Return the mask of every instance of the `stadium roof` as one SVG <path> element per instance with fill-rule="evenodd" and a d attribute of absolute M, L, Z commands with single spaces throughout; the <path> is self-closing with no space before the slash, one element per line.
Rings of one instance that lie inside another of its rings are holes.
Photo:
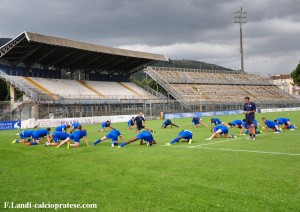
<path fill-rule="evenodd" d="M 5 61 L 14 66 L 23 63 L 27 66 L 31 66 L 35 64 L 39 64 L 44 67 L 54 67 L 61 70 L 63 68 L 73 70 L 81 69 L 89 71 L 93 70 L 106 71 L 109 73 L 115 73 L 131 74 L 141 69 L 158 61 L 167 61 L 166 57 L 163 55 L 114 48 L 91 44 L 60 38 L 42 35 L 29 32 L 24 32 L 19 35 L 1 47 L 0 48 L 0 59 Z"/>

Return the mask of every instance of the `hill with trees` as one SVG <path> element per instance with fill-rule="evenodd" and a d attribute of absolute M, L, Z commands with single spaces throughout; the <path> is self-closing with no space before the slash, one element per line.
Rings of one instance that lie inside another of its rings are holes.
<path fill-rule="evenodd" d="M 194 69 L 217 70 L 221 70 L 234 71 L 234 70 L 220 66 L 213 64 L 208 63 L 199 61 L 189 60 L 181 59 L 183 60 L 173 60 L 169 59 L 169 61 L 160 61 L 152 65 L 152 66 L 157 67 L 164 67 L 181 68 Z"/>

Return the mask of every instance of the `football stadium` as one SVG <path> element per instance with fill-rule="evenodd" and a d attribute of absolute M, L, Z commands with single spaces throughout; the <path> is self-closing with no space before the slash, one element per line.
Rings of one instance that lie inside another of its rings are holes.
<path fill-rule="evenodd" d="M 167 56 L 158 54 L 109 47 L 29 32 L 23 32 L 0 47 L 0 78 L 9 88 L 10 101 L 0 103 L 0 147 L 2 164 L 0 169 L 1 189 L 1 209 L 27 209 L 78 210 L 82 209 L 98 211 L 298 211 L 300 207 L 300 165 L 300 129 L 300 99 L 283 91 L 266 75 L 226 69 L 184 68 L 159 65 L 169 63 Z M 131 79 L 136 73 L 140 73 L 147 79 L 145 84 Z M 156 88 L 148 84 L 149 80 L 155 82 Z"/>

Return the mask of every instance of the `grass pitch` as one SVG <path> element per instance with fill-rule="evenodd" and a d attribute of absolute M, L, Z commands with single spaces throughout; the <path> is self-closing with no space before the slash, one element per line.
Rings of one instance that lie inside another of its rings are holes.
<path fill-rule="evenodd" d="M 257 136 L 256 141 L 246 140 L 246 136 L 240 136 L 236 139 L 224 138 L 218 138 L 211 141 L 205 141 L 212 133 L 205 127 L 191 128 L 191 119 L 175 119 L 174 123 L 178 124 L 180 128 L 169 128 L 161 130 L 162 120 L 146 121 L 147 126 L 157 131 L 153 134 L 158 144 L 151 147 L 141 146 L 138 141 L 120 149 L 111 147 L 108 140 L 102 142 L 95 147 L 91 146 L 86 147 L 82 139 L 80 147 L 67 150 L 64 146 L 58 149 L 54 147 L 33 146 L 27 147 L 23 144 L 11 144 L 19 131 L 0 131 L 0 183 L 0 211 L 4 208 L 5 202 L 24 203 L 54 203 L 97 204 L 97 209 L 88 209 L 98 211 L 300 211 L 300 128 L 294 131 L 285 130 L 279 134 L 269 133 Z M 261 123 L 261 116 L 272 120 L 278 117 L 290 117 L 293 123 L 300 127 L 300 112 L 288 112 L 256 114 L 256 119 Z M 172 146 L 164 146 L 169 142 L 183 129 L 190 129 L 193 133 L 193 143 L 180 142 Z M 86 125 L 90 146 L 98 138 L 104 136 L 108 131 L 101 133 L 96 132 L 100 125 Z M 113 123 L 112 126 L 120 130 L 126 140 L 133 138 L 136 134 L 134 130 L 127 130 L 126 123 Z M 243 115 L 218 117 L 226 123 L 235 119 L 242 119 Z M 231 129 L 229 134 L 239 134 L 239 129 Z M 204 117 L 203 121 L 208 124 L 211 117 Z"/>

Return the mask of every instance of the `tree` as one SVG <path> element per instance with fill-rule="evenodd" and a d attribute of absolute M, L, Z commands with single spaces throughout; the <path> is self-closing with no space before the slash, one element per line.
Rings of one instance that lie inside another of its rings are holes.
<path fill-rule="evenodd" d="M 293 80 L 293 81 L 296 85 L 300 86 L 300 63 L 299 63 L 296 68 L 296 69 L 293 70 L 291 74 L 291 76 Z"/>
<path fill-rule="evenodd" d="M 6 82 L 5 82 L 1 80 L 0 81 L 0 101 L 8 101 L 9 99 L 8 91 Z"/>

